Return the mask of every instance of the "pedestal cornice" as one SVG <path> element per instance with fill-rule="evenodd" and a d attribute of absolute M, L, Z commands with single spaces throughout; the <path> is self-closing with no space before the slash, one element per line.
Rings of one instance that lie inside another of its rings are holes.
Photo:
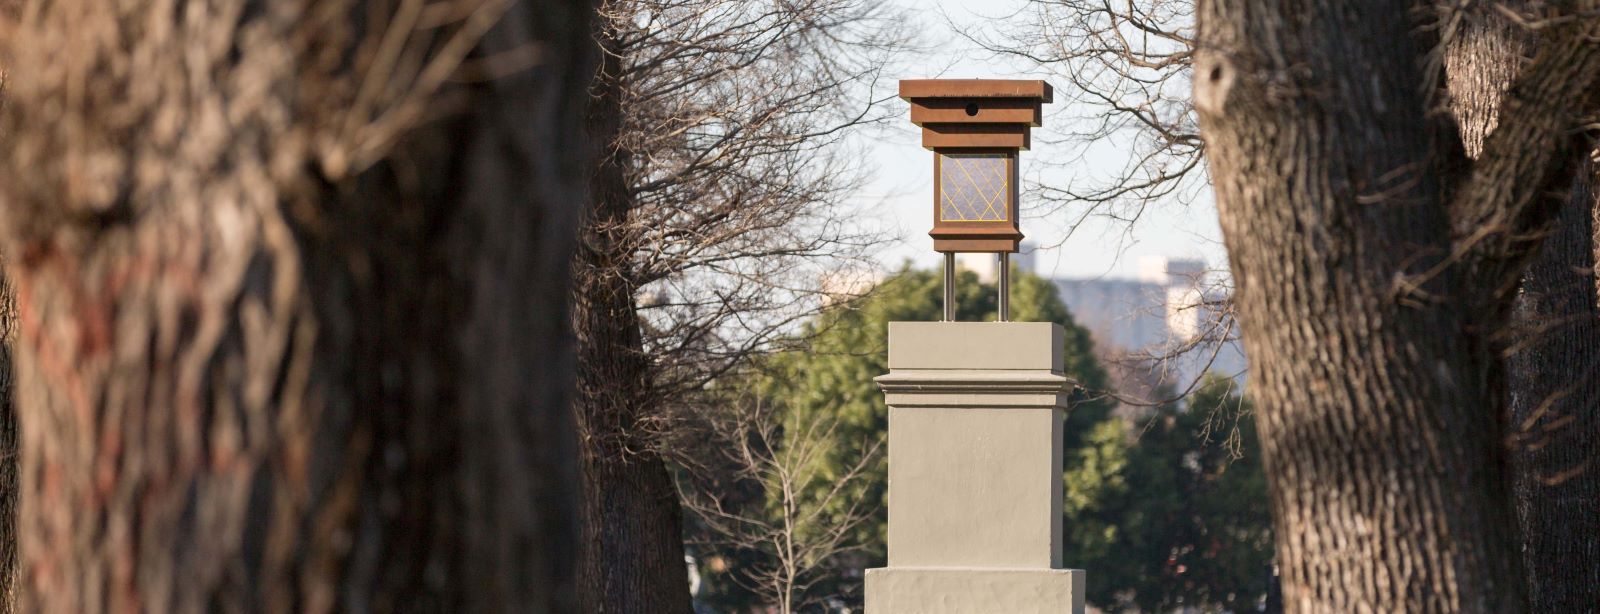
<path fill-rule="evenodd" d="M 1069 396 L 1075 387 L 1075 382 L 1061 374 L 1047 371 L 999 370 L 908 369 L 895 371 L 875 379 L 886 396 L 887 405 L 895 407 L 1065 407 Z"/>

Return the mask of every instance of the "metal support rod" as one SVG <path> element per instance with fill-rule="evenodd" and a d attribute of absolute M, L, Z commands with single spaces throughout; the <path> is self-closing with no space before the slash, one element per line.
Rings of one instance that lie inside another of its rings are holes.
<path fill-rule="evenodd" d="M 998 257 L 998 306 L 997 321 L 1004 322 L 1009 322 L 1009 252 L 999 252 Z"/>
<path fill-rule="evenodd" d="M 954 252 L 946 252 L 944 256 L 944 297 L 943 304 L 945 321 L 956 321 L 956 302 L 955 285 L 956 277 L 955 256 Z"/>

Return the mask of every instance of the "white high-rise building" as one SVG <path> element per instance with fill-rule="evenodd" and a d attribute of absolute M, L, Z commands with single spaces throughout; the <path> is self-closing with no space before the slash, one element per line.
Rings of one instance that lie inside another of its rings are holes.
<path fill-rule="evenodd" d="M 1219 347 L 1212 343 L 1194 343 L 1203 335 L 1218 336 L 1221 327 L 1230 326 L 1220 308 L 1224 298 L 1210 283 L 1210 273 L 1202 260 L 1153 257 L 1140 260 L 1138 277 L 1134 279 L 1099 278 L 1054 280 L 1060 296 L 1078 323 L 1091 331 L 1099 348 L 1106 353 L 1122 356 L 1169 357 L 1164 361 L 1151 363 L 1162 383 L 1174 387 L 1184 387 L 1207 371 L 1242 380 L 1247 362 L 1237 342 L 1226 343 Z"/>

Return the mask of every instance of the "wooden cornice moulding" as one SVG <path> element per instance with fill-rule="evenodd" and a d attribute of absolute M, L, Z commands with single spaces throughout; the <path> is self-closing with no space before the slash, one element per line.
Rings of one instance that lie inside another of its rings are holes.
<path fill-rule="evenodd" d="M 923 98 L 1009 98 L 1034 99 L 1044 103 L 1053 103 L 1053 89 L 1049 83 L 1041 80 L 973 79 L 909 79 L 899 81 L 899 97 L 908 100 Z"/>
<path fill-rule="evenodd" d="M 1052 101 L 1053 89 L 1046 81 L 1037 80 L 953 79 L 927 79 L 900 81 L 899 96 L 911 103 L 911 122 L 923 128 L 923 147 L 931 149 L 958 148 L 1000 148 L 1029 149 L 1030 128 L 1042 126 L 1042 105 Z"/>
<path fill-rule="evenodd" d="M 969 124 L 943 123 L 923 125 L 923 147 L 935 150 L 965 148 L 991 148 L 1028 149 L 1031 143 L 1029 126 L 1025 124 Z"/>
<path fill-rule="evenodd" d="M 1037 127 L 1042 125 L 1042 103 L 1035 99 L 986 99 L 979 101 L 960 99 L 931 98 L 927 99 L 912 99 L 911 104 L 911 120 L 914 125 L 923 126 L 930 124 L 1013 124 L 1021 126 Z"/>

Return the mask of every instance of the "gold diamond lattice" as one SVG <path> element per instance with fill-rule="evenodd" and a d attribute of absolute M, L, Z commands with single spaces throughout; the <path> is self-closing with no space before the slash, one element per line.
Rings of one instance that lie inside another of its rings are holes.
<path fill-rule="evenodd" d="M 942 221 L 1006 221 L 1008 209 L 1007 156 L 1003 154 L 941 154 L 940 175 L 940 217 Z"/>

